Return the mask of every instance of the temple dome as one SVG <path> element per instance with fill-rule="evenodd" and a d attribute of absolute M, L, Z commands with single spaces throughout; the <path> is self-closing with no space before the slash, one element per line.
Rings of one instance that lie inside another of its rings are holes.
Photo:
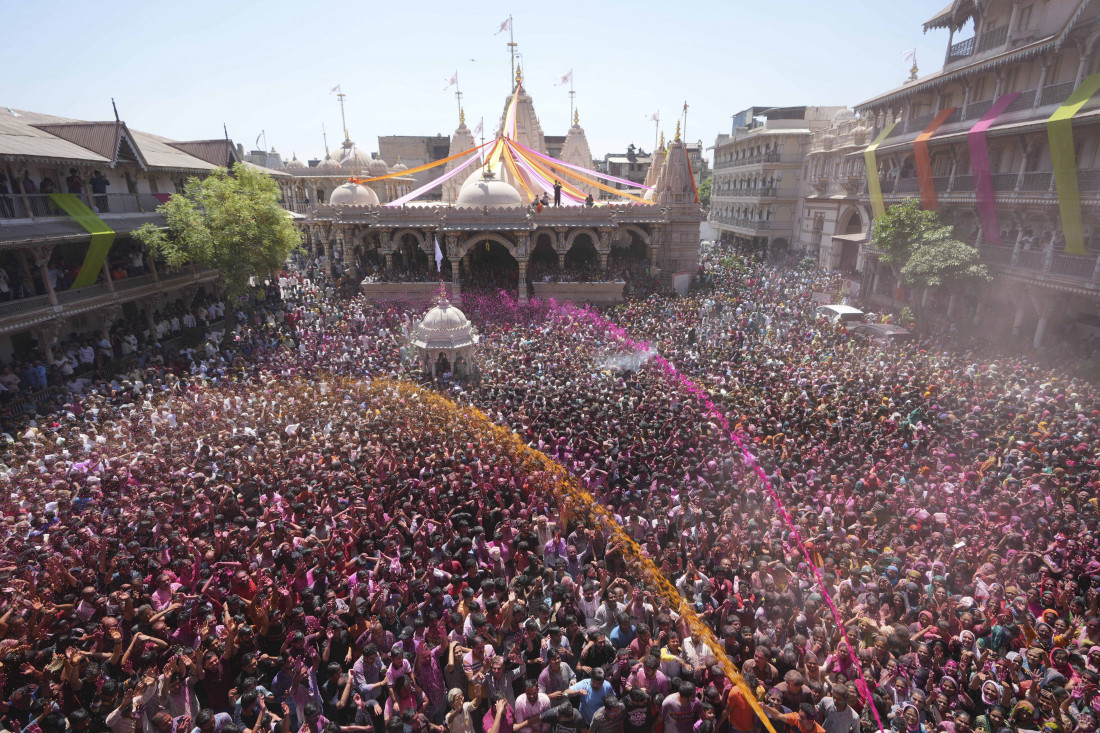
<path fill-rule="evenodd" d="M 329 198 L 329 203 L 335 205 L 345 205 L 362 206 L 379 205 L 380 202 L 375 192 L 369 188 L 353 182 L 349 182 L 336 188 Z"/>
<path fill-rule="evenodd" d="M 340 169 L 339 163 L 329 155 L 326 155 L 325 159 L 317 166 L 317 169 L 323 171 L 339 171 Z"/>
<path fill-rule="evenodd" d="M 477 345 L 480 337 L 463 312 L 444 298 L 428 312 L 414 330 L 413 345 L 420 349 L 458 349 Z"/>
<path fill-rule="evenodd" d="M 385 175 L 388 171 L 388 164 L 381 158 L 372 158 L 368 164 L 370 174 L 373 176 L 378 176 Z"/>
<path fill-rule="evenodd" d="M 481 173 L 469 177 L 463 184 L 460 190 L 455 205 L 467 207 L 517 207 L 523 205 L 522 197 L 512 185 L 496 178 L 491 172 L 482 169 Z"/>
<path fill-rule="evenodd" d="M 302 169 L 307 168 L 305 164 L 297 159 L 295 154 L 292 158 L 292 160 L 286 164 L 286 169 Z"/>
<path fill-rule="evenodd" d="M 403 163 L 402 161 L 398 160 L 391 169 L 395 172 L 408 170 L 408 166 Z"/>

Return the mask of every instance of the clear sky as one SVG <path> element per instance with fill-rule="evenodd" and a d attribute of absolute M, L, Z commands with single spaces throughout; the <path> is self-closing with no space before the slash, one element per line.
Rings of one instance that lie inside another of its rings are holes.
<path fill-rule="evenodd" d="M 458 124 L 454 89 L 442 90 L 456 70 L 469 126 L 484 116 L 487 135 L 496 129 L 509 89 L 508 33 L 494 34 L 510 14 L 523 69 L 544 133 L 563 135 L 569 126 L 568 86 L 554 86 L 559 77 L 573 68 L 577 106 L 594 156 L 624 149 L 630 143 L 651 150 L 655 131 L 649 116 L 659 110 L 665 135 L 671 137 L 685 101 L 689 104 L 686 138 L 712 144 L 717 133 L 729 132 L 730 116 L 751 105 L 852 105 L 901 83 L 909 72 L 900 52 L 915 46 L 922 76 L 943 66 L 947 32 L 922 33 L 921 24 L 946 4 L 944 0 L 753 0 L 512 3 L 495 0 L 468 3 L 410 0 L 403 2 L 243 2 L 78 2 L 22 3 L 0 0 L 5 18 L 5 56 L 8 60 L 0 105 L 89 120 L 110 120 L 112 96 L 129 126 L 180 140 L 221 137 L 223 121 L 233 139 L 251 150 L 259 133 L 286 158 L 323 156 L 322 123 L 334 150 L 343 138 L 339 106 L 330 89 L 338 84 L 346 92 L 348 131 L 364 150 L 377 151 L 377 136 L 450 134 Z"/>

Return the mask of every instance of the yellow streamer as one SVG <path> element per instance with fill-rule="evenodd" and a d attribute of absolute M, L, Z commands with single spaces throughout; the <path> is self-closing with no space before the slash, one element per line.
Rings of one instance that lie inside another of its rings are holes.
<path fill-rule="evenodd" d="M 544 166 L 552 168 L 556 171 L 560 171 L 562 175 L 570 176 L 575 178 L 606 192 L 643 204 L 650 205 L 651 203 L 643 198 L 632 195 L 599 182 L 588 178 L 562 166 L 540 159 L 538 159 Z M 535 164 L 530 158 L 525 156 L 525 160 L 535 165 Z M 516 152 L 522 156 L 524 151 L 519 150 Z"/>

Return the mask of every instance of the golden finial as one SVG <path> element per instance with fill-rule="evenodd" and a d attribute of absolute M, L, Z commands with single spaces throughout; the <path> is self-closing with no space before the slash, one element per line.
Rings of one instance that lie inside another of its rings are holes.
<path fill-rule="evenodd" d="M 678 119 L 674 140 L 674 142 L 679 142 L 680 140 L 680 122 Z"/>
<path fill-rule="evenodd" d="M 665 146 L 665 137 L 662 129 L 660 136 L 660 145 L 659 147 L 663 149 Z"/>
<path fill-rule="evenodd" d="M 517 87 L 522 84 L 522 74 L 521 67 L 517 64 L 516 71 L 516 79 L 515 79 Z"/>
<path fill-rule="evenodd" d="M 915 57 L 914 56 L 914 61 L 912 66 L 910 70 L 910 74 L 909 81 L 916 81 L 917 79 L 918 69 Z"/>
<path fill-rule="evenodd" d="M 460 126 L 465 124 L 465 120 L 464 111 L 460 106 Z"/>
<path fill-rule="evenodd" d="M 574 110 L 574 117 L 573 122 L 574 126 L 579 126 L 579 109 Z"/>

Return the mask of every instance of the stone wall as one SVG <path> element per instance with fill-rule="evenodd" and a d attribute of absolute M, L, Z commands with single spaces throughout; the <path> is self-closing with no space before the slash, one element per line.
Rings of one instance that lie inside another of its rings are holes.
<path fill-rule="evenodd" d="M 552 297 L 558 301 L 564 301 L 580 304 L 589 302 L 598 305 L 606 305 L 623 301 L 624 281 L 613 282 L 568 283 L 560 282 L 535 282 L 529 297 L 547 299 Z"/>
<path fill-rule="evenodd" d="M 368 301 L 386 301 L 390 300 L 419 302 L 430 303 L 440 291 L 440 282 L 415 283 L 387 282 L 364 282 L 359 286 L 363 294 Z M 449 295 L 450 289 L 448 284 L 447 292 Z"/>

